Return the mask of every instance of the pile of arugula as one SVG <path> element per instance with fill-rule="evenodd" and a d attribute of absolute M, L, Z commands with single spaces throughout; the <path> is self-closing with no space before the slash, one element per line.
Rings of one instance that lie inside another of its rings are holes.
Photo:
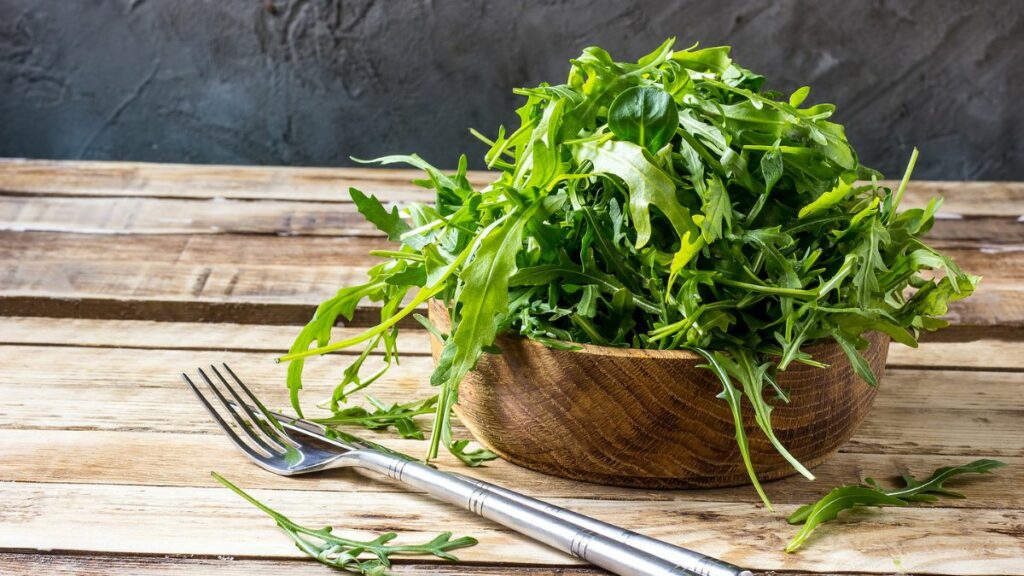
<path fill-rule="evenodd" d="M 771 429 L 771 401 L 787 401 L 774 376 L 795 362 L 820 365 L 803 350 L 810 343 L 833 339 L 842 347 L 859 376 L 872 385 L 877 384 L 860 351 L 867 345 L 863 333 L 880 330 L 904 345 L 915 346 L 920 331 L 941 328 L 948 303 L 971 294 L 978 280 L 919 239 L 932 225 L 938 199 L 923 208 L 898 211 L 917 153 L 896 191 L 878 185 L 879 173 L 860 165 L 841 125 L 829 121 L 834 105 L 805 105 L 807 86 L 786 97 L 763 89 L 764 78 L 733 63 L 727 47 L 675 50 L 671 39 L 635 63 L 615 62 L 605 50 L 591 46 L 572 62 L 567 83 L 515 90 L 527 100 L 518 111 L 521 127 L 510 133 L 500 127 L 493 139 L 476 134 L 491 146 L 485 161 L 501 175 L 480 191 L 467 181 L 465 157 L 454 175 L 444 174 L 415 155 L 380 157 L 380 164 L 406 163 L 422 169 L 427 177 L 417 183 L 436 192 L 434 204 L 411 204 L 403 214 L 352 188 L 351 195 L 360 212 L 398 245 L 394 250 L 373 252 L 383 260 L 369 271 L 366 283 L 344 288 L 320 306 L 285 357 L 293 405 L 299 415 L 304 358 L 358 345 L 364 348 L 347 369 L 329 404 L 338 422 L 364 422 L 379 429 L 394 423 L 405 436 L 417 435 L 411 416 L 432 409 L 435 417 L 427 458 L 435 458 L 442 443 L 468 466 L 495 457 L 452 437 L 451 416 L 460 383 L 484 352 L 495 352 L 495 335 L 507 331 L 557 347 L 583 343 L 623 347 L 695 350 L 722 382 L 721 398 L 731 406 L 737 440 L 752 483 L 767 504 L 750 461 L 741 413 L 751 409 L 762 432 L 798 472 L 813 477 L 781 444 Z M 398 358 L 396 339 L 400 322 L 433 298 L 446 302 L 453 324 L 430 382 L 438 388 L 437 398 L 368 411 L 342 407 L 352 393 L 373 384 Z M 349 318 L 363 301 L 380 303 L 380 323 L 356 336 L 332 342 L 331 331 L 339 317 Z M 384 366 L 369 374 L 362 366 L 375 349 L 383 352 Z"/>

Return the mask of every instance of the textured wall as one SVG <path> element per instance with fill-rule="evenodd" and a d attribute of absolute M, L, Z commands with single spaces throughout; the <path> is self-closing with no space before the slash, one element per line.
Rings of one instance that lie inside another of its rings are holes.
<path fill-rule="evenodd" d="M 563 82 L 568 60 L 588 44 L 599 44 L 620 58 L 636 58 L 672 34 L 682 43 L 732 44 L 738 62 L 769 77 L 770 86 L 787 91 L 806 83 L 813 87 L 810 101 L 833 101 L 864 162 L 897 177 L 913 144 L 923 149 L 917 177 L 956 179 L 1024 179 L 1021 142 L 1024 96 L 1024 2 L 943 0 L 911 1 L 607 1 L 291 0 L 0 0 L 0 156 L 260 164 L 333 165 L 349 163 L 347 158 L 415 151 L 440 165 L 451 166 L 463 150 L 478 164 L 483 148 L 466 133 L 471 126 L 492 134 L 499 122 L 511 123 L 518 100 L 510 89 L 544 80 Z"/>

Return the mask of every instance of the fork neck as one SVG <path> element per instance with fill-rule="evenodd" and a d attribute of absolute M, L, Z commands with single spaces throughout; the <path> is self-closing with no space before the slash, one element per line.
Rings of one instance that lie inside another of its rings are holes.
<path fill-rule="evenodd" d="M 403 482 L 403 473 L 407 465 L 415 461 L 402 458 L 372 449 L 358 449 L 346 454 L 341 460 L 348 460 L 343 465 L 355 466 L 382 474 L 393 480 Z"/>

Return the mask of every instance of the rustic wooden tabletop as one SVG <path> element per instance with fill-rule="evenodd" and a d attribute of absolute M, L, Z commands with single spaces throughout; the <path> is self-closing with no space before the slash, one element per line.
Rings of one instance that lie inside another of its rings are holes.
<path fill-rule="evenodd" d="M 225 439 L 179 380 L 178 372 L 220 360 L 233 364 L 273 406 L 286 406 L 283 367 L 272 363 L 321 299 L 360 277 L 371 261 L 366 252 L 387 242 L 357 214 L 344 192 L 351 185 L 396 202 L 427 197 L 407 183 L 414 173 L 396 170 L 257 168 L 6 160 L 0 166 L 0 574 L 320 574 L 329 571 L 302 556 L 266 517 L 209 478 L 213 468 L 289 516 L 312 525 L 332 524 L 358 535 L 394 530 L 413 540 L 445 530 L 479 537 L 480 545 L 458 552 L 467 564 L 402 563 L 399 574 L 514 575 L 544 576 L 601 573 L 476 517 L 374 478 L 345 470 L 292 480 L 271 475 L 250 464 Z M 954 326 L 912 350 L 894 344 L 874 410 L 853 440 L 816 472 L 817 483 L 797 477 L 765 485 L 780 511 L 770 514 L 749 487 L 693 491 L 629 490 L 577 483 L 541 475 L 499 461 L 469 473 L 585 513 L 764 572 L 839 573 L 1024 574 L 1024 183 L 918 182 L 908 191 L 909 203 L 921 205 L 933 194 L 946 196 L 941 216 L 929 238 L 985 280 L 976 295 L 950 311 Z M 961 481 L 970 498 L 908 508 L 862 511 L 820 529 L 804 549 L 790 556 L 780 551 L 793 532 L 783 516 L 837 484 L 909 471 L 916 474 L 981 457 L 997 457 L 1010 465 L 990 477 Z M 426 395 L 431 364 L 425 334 L 409 329 L 399 342 L 406 361 L 374 388 L 384 400 Z M 323 397 L 341 375 L 338 358 L 310 362 L 306 399 Z M 385 443 L 413 454 L 424 452 L 423 442 L 385 439 Z"/>

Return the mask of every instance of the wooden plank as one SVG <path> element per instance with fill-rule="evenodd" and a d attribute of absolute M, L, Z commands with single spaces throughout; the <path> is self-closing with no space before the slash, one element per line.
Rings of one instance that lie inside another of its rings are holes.
<path fill-rule="evenodd" d="M 295 201 L 191 200 L 128 197 L 104 198 L 81 198 L 0 196 L 0 230 L 67 232 L 91 234 L 254 234 L 285 235 L 358 236 L 380 236 L 380 232 L 360 215 L 353 205 Z"/>
<path fill-rule="evenodd" d="M 317 202 L 275 201 L 250 201 L 231 199 L 193 200 L 135 197 L 45 197 L 0 195 L 0 230 L 68 232 L 96 234 L 244 234 L 347 236 L 379 236 L 379 231 L 364 220 L 352 204 Z M 1020 216 L 1005 214 L 969 216 L 951 215 L 938 218 L 928 237 L 934 241 L 952 241 L 1009 244 L 1024 244 L 1024 222 Z"/>
<path fill-rule="evenodd" d="M 1024 182 L 944 181 L 910 181 L 901 204 L 902 208 L 925 207 L 932 198 L 943 197 L 943 203 L 939 213 L 946 215 L 973 216 L 994 215 L 1024 215 Z M 893 189 L 898 188 L 898 181 L 888 181 L 883 184 Z"/>
<path fill-rule="evenodd" d="M 234 322 L 301 323 L 309 319 L 314 306 L 343 286 L 364 280 L 364 269 L 379 260 L 367 255 L 370 250 L 387 246 L 382 239 L 358 238 L 171 235 L 122 237 L 76 234 L 0 232 L 0 314 L 15 315 L 150 319 L 187 321 L 210 320 Z M 985 277 L 981 287 L 972 298 L 952 304 L 951 319 L 961 327 L 1024 327 L 1024 245 L 979 248 L 951 247 L 946 251 L 968 270 Z M 947 332 L 939 337 L 963 340 L 971 336 L 997 336 L 981 329 L 957 335 Z M 368 307 L 357 322 L 372 318 L 372 309 Z"/>
<path fill-rule="evenodd" d="M 396 247 L 384 237 L 224 235 L 134 235 L 130 236 L 81 234 L 50 232 L 7 232 L 0 232 L 0 261 L 65 262 L 141 262 L 214 266 L 220 264 L 235 265 L 289 266 L 308 268 L 344 266 L 369 267 L 380 262 L 380 258 L 370 255 L 371 250 L 390 250 Z M 1004 260 L 1011 261 L 1014 255 L 1012 251 Z M 1024 260 L 1024 245 L 1018 251 Z"/>
<path fill-rule="evenodd" d="M 281 408 L 288 405 L 283 365 L 275 365 L 267 354 L 209 351 L 139 350 L 5 346 L 0 349 L 0 366 L 4 366 L 0 387 L 0 428 L 26 430 L 35 429 L 207 433 L 216 432 L 217 428 L 179 380 L 179 371 L 223 361 L 235 366 L 268 405 Z M 990 372 L 891 370 L 885 375 L 877 404 L 845 451 L 878 454 L 927 454 L 974 457 L 989 456 L 1024 457 L 1024 410 L 1018 401 L 1024 391 L 1024 373 Z M 424 397 L 434 392 L 425 382 L 433 364 L 429 357 L 409 357 L 373 386 L 373 394 L 386 401 Z M 315 413 L 312 405 L 329 395 L 345 363 L 328 359 L 308 363 L 303 405 Z M 376 359 L 370 360 L 365 369 L 372 370 Z M 399 448 L 419 452 L 420 446 Z"/>
<path fill-rule="evenodd" d="M 38 317 L 0 317 L 0 344 L 54 345 L 84 347 L 243 351 L 276 354 L 288 349 L 302 326 L 296 325 L 275 326 L 254 324 L 165 322 L 126 320 L 99 320 L 75 318 L 57 319 Z M 1024 371 L 1024 342 L 981 338 L 970 343 L 924 342 L 916 349 L 892 342 L 888 355 L 888 366 L 900 368 L 987 371 Z M 430 352 L 425 332 L 416 327 L 401 331 L 397 347 L 403 355 L 424 355 Z M 362 328 L 338 326 L 334 333 L 339 340 L 361 333 Z"/>
<path fill-rule="evenodd" d="M 924 341 L 915 349 L 896 343 L 890 344 L 887 366 L 897 368 L 988 371 L 995 370 L 1006 370 L 1017 371 L 1024 370 L 1024 343 L 1018 342 L 983 338 L 966 343 L 958 342 Z"/>
<path fill-rule="evenodd" d="M 0 159 L 0 191 L 9 194 L 63 196 L 123 196 L 173 198 L 216 198 L 334 202 L 348 202 L 347 188 L 353 186 L 391 201 L 429 199 L 431 193 L 410 185 L 411 180 L 423 176 L 420 171 L 376 167 L 342 168 L 257 167 L 113 162 Z M 903 200 L 904 207 L 924 206 L 933 197 L 942 196 L 945 201 L 941 212 L 952 215 L 1024 215 L 1024 182 L 911 181 Z M 470 171 L 469 179 L 476 187 L 484 186 L 496 176 L 492 173 Z M 895 188 L 897 181 L 883 181 L 883 185 Z"/>
<path fill-rule="evenodd" d="M 0 159 L 0 192 L 23 195 L 188 198 L 208 199 L 215 198 L 336 202 L 351 202 L 347 192 L 350 186 L 378 195 L 391 201 L 430 200 L 433 193 L 411 184 L 412 179 L 422 178 L 422 171 L 375 167 L 331 168 L 205 165 L 119 162 L 67 161 Z M 493 179 L 493 174 L 472 170 L 467 177 L 477 186 L 483 186 Z"/>
<path fill-rule="evenodd" d="M 288 288 L 296 283 L 294 275 L 283 278 L 282 283 L 274 286 L 275 292 L 257 299 L 239 297 L 236 292 L 220 298 L 189 298 L 156 294 L 158 277 L 152 276 L 144 285 L 151 292 L 145 296 L 76 295 L 72 289 L 64 293 L 24 291 L 4 294 L 0 289 L 0 315 L 98 319 L 155 320 L 173 322 L 219 322 L 272 325 L 292 325 L 307 322 L 312 316 L 318 303 L 334 292 L 326 291 L 321 295 L 290 295 Z M 1020 340 L 1024 334 L 1024 290 L 986 288 L 978 292 L 971 299 L 952 303 L 948 317 L 953 325 L 937 332 L 929 332 L 922 335 L 923 341 L 965 342 L 983 339 Z M 379 307 L 371 305 L 358 308 L 349 326 L 370 326 L 379 322 Z M 191 279 L 193 287 L 202 283 L 203 269 L 198 269 L 182 279 L 174 275 L 161 277 L 164 285 L 186 285 Z M 405 319 L 399 324 L 406 328 L 418 328 L 415 320 Z M 83 275 L 79 279 L 100 281 L 94 275 Z M 115 278 L 122 286 L 124 278 Z"/>
<path fill-rule="evenodd" d="M 57 266 L 76 264 L 87 270 L 85 263 L 95 263 L 110 266 L 120 265 L 125 268 L 120 274 L 129 274 L 140 263 L 211 267 L 288 267 L 304 269 L 333 269 L 340 266 L 365 269 L 380 262 L 381 258 L 371 255 L 370 251 L 395 248 L 382 238 L 342 237 L 271 237 L 249 235 L 216 237 L 200 235 L 181 236 L 177 235 L 133 236 L 130 241 L 122 236 L 104 236 L 42 232 L 0 232 L 0 262 L 9 267 L 19 264 L 41 265 L 51 263 Z M 943 251 L 968 271 L 985 277 L 982 287 L 990 285 L 1005 288 L 1019 287 L 1024 280 L 1024 245 L 975 247 L 943 246 Z"/>
<path fill-rule="evenodd" d="M 0 573 L 16 576 L 37 576 L 42 573 L 58 575 L 93 576 L 125 575 L 138 576 L 176 576 L 199 573 L 232 576 L 307 576 L 338 573 L 311 561 L 302 559 L 278 559 L 226 557 L 111 555 L 0 552 Z M 521 565 L 513 566 L 452 564 L 448 563 L 410 564 L 408 560 L 400 560 L 392 567 L 392 572 L 400 576 L 505 576 L 512 574 L 523 576 L 608 576 L 606 571 L 580 566 L 535 566 Z M 811 576 L 820 572 L 779 570 L 769 573 L 774 576 Z M 844 571 L 843 576 L 865 576 L 869 573 Z"/>
<path fill-rule="evenodd" d="M 354 480 L 361 474 L 352 470 L 292 478 L 284 478 L 260 472 L 220 434 L 155 433 L 114 431 L 20 430 L 0 429 L 0 459 L 7 464 L 0 470 L 0 481 L 55 483 L 212 487 L 219 485 L 205 473 L 210 467 L 230 478 L 244 478 L 248 486 L 255 488 L 299 490 L 335 490 L 340 478 Z M 498 460 L 476 469 L 463 468 L 450 458 L 443 459 L 444 467 L 503 486 L 514 486 L 517 491 L 540 498 L 556 497 L 640 501 L 758 502 L 758 496 L 749 486 L 695 490 L 647 490 L 591 485 L 545 475 Z M 813 470 L 818 480 L 811 482 L 798 475 L 764 485 L 774 504 L 801 504 L 814 501 L 832 487 L 872 477 L 884 482 L 905 472 L 925 478 L 938 467 L 965 463 L 962 457 L 905 454 L 885 455 L 841 452 Z M 967 493 L 969 498 L 944 500 L 943 507 L 1024 509 L 1024 495 L 1016 487 L 1024 484 L 1024 458 L 1003 458 L 1009 466 L 985 478 L 964 478 L 955 485 Z M 359 486 L 361 491 L 387 493 L 407 490 L 367 472 L 367 481 Z M 404 448 L 414 456 L 422 456 L 423 443 L 385 441 L 395 448 Z"/>
<path fill-rule="evenodd" d="M 114 348 L 213 350 L 245 351 L 278 354 L 288 349 L 302 327 L 298 325 L 275 326 L 254 324 L 188 323 L 123 320 L 57 319 L 37 317 L 0 317 L 0 344 L 22 344 Z M 429 354 L 430 350 L 426 332 L 421 329 L 401 330 L 398 341 L 398 349 L 403 355 L 420 356 Z M 1016 356 L 1008 352 L 1019 348 L 1024 352 L 1024 344 L 993 341 L 1008 361 Z M 338 326 L 333 331 L 338 339 L 353 336 L 365 329 Z"/>
<path fill-rule="evenodd" d="M 198 573 L 231 576 L 308 576 L 338 573 L 309 560 L 226 557 L 106 555 L 41 553 L 0 553 L 0 573 L 16 576 L 36 576 L 41 573 L 60 575 L 93 576 L 123 575 L 142 576 L 175 576 Z M 515 574 L 522 576 L 608 576 L 606 571 L 580 566 L 530 566 L 526 565 L 508 566 L 436 563 L 432 564 L 408 564 L 409 560 L 401 561 L 392 567 L 392 572 L 400 576 L 491 576 Z M 773 576 L 811 576 L 820 572 L 777 570 L 767 573 Z M 843 576 L 867 576 L 865 572 L 842 571 Z"/>
<path fill-rule="evenodd" d="M 184 236 L 171 234 L 133 236 L 130 242 L 120 236 L 41 232 L 0 232 L 0 260 L 43 262 L 90 261 L 101 262 L 156 262 L 212 265 L 216 264 L 293 266 L 307 268 L 343 265 L 368 266 L 380 261 L 369 254 L 370 250 L 394 247 L 382 237 L 267 237 L 256 235 L 229 235 L 217 238 L 200 234 Z M 1017 283 L 1024 278 L 1024 245 L 991 245 L 971 246 L 938 244 L 944 251 L 968 270 L 987 277 L 987 283 L 1009 281 Z"/>
<path fill-rule="evenodd" d="M 986 509 L 961 510 L 937 507 L 919 507 L 849 515 L 820 529 L 799 554 L 786 554 L 780 550 L 794 530 L 783 519 L 795 507 L 782 505 L 775 514 L 747 503 L 717 504 L 712 512 L 704 502 L 643 503 L 604 500 L 550 499 L 554 503 L 600 518 L 614 518 L 618 524 L 758 570 L 812 570 L 834 565 L 840 557 L 845 569 L 889 573 L 896 567 L 917 573 L 1024 574 L 1024 538 L 1014 525 L 1024 519 L 1023 512 Z M 263 514 L 225 489 L 14 483 L 0 485 L 0 513 L 5 519 L 4 544 L 8 549 L 48 549 L 110 553 L 159 554 L 189 554 L 294 558 L 300 554 Z M 416 494 L 394 494 L 382 499 L 351 485 L 338 491 L 253 491 L 254 495 L 298 522 L 315 525 L 330 522 L 345 524 L 344 533 L 363 538 L 375 532 L 396 531 L 411 541 L 428 538 L 442 528 L 459 527 L 459 534 L 474 534 L 481 544 L 458 553 L 465 561 L 491 563 L 570 564 L 570 558 L 474 516 Z"/>
<path fill-rule="evenodd" d="M 235 235 L 213 236 L 201 234 L 187 235 L 166 234 L 121 236 L 50 232 L 26 232 L 0 231 L 0 261 L 65 262 L 71 261 L 108 262 L 150 262 L 213 265 L 221 264 L 236 265 L 289 266 L 306 268 L 331 267 L 342 265 L 368 267 L 380 262 L 381 258 L 370 255 L 371 250 L 394 250 L 395 245 L 382 236 L 354 237 Z M 985 276 L 986 282 L 1019 283 L 1024 280 L 1024 244 L 986 244 L 936 243 L 935 245 L 969 272 Z"/>
<path fill-rule="evenodd" d="M 342 266 L 307 268 L 287 266 L 174 264 L 158 262 L 85 262 L 81 261 L 43 262 L 28 261 L 20 262 L 2 261 L 0 265 L 0 296 L 30 296 L 36 298 L 63 298 L 104 297 L 110 299 L 158 300 L 192 302 L 210 301 L 261 304 L 278 303 L 305 307 L 318 304 L 344 286 L 364 282 L 366 278 L 365 267 Z"/>

